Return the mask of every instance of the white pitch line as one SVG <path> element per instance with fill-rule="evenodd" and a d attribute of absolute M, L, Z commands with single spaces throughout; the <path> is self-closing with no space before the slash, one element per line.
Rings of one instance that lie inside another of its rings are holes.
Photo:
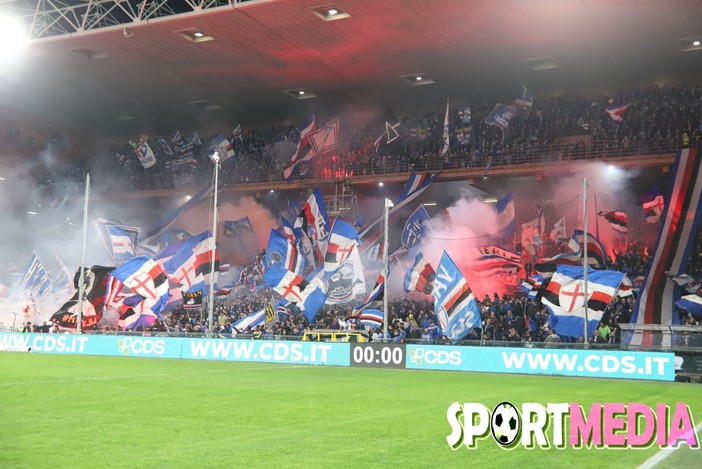
<path fill-rule="evenodd" d="M 684 444 L 680 443 L 675 446 L 669 446 L 663 449 L 647 460 L 643 464 L 638 467 L 638 469 L 652 469 L 663 461 L 675 451 L 679 449 Z M 698 434 L 702 429 L 702 422 L 694 428 L 693 433 Z M 688 435 L 686 433 L 685 437 L 686 439 Z"/>
<path fill-rule="evenodd" d="M 47 380 L 0 383 L 0 387 L 18 386 L 27 385 L 66 382 L 97 381 L 124 379 L 140 378 L 147 377 L 156 377 L 175 376 L 190 375 L 231 372 L 231 370 L 211 370 L 209 371 L 201 371 L 189 372 L 145 374 L 105 376 L 97 377 L 89 377 L 71 378 Z M 269 370 L 272 368 L 296 368 L 309 367 L 309 365 L 280 365 L 249 369 L 245 371 L 260 371 Z"/>

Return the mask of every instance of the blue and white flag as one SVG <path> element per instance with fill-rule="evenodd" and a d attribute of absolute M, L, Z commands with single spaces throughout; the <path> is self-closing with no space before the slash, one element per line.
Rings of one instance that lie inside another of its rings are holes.
<path fill-rule="evenodd" d="M 150 168 L 156 164 L 156 159 L 155 155 L 153 151 L 146 140 L 140 140 L 139 143 L 133 142 L 129 142 L 133 149 L 135 154 L 138 158 L 142 165 L 144 169 Z"/>
<path fill-rule="evenodd" d="M 384 320 L 384 314 L 382 311 L 375 309 L 365 309 L 359 317 L 359 323 L 363 326 L 367 326 L 375 328 L 381 328 Z"/>
<path fill-rule="evenodd" d="M 514 202 L 511 190 L 506 196 L 497 202 L 495 208 L 497 215 L 497 231 L 496 236 L 500 239 L 512 238 L 516 230 L 516 223 Z"/>
<path fill-rule="evenodd" d="M 587 263 L 593 267 L 598 268 L 604 268 L 607 264 L 608 259 L 604 248 L 598 239 L 588 232 L 587 238 L 588 258 Z M 580 230 L 575 230 L 573 236 L 569 242 L 568 247 L 571 251 L 579 253 L 582 258 L 584 255 L 584 238 L 585 240 L 584 231 Z"/>
<path fill-rule="evenodd" d="M 394 207 L 389 210 L 389 216 L 397 212 L 403 207 L 407 205 L 421 195 L 431 184 L 439 174 L 423 173 L 412 173 L 404 187 L 398 202 L 394 204 Z M 384 217 L 382 215 L 365 227 L 359 234 L 360 239 L 365 241 L 367 236 L 372 232 L 375 227 L 379 226 Z M 380 236 L 378 231 L 376 239 Z M 371 243 L 366 244 L 370 245 Z"/>
<path fill-rule="evenodd" d="M 262 308 L 262 309 L 256 312 L 249 315 L 233 324 L 233 327 L 238 330 L 243 332 L 247 330 L 251 330 L 259 325 L 264 324 L 266 317 L 266 308 Z"/>
<path fill-rule="evenodd" d="M 677 307 L 691 314 L 696 317 L 702 317 L 702 295 L 699 290 L 697 292 L 683 296 L 675 303 Z"/>
<path fill-rule="evenodd" d="M 448 254 L 444 251 L 437 269 L 433 293 L 435 304 L 435 310 L 443 335 L 454 341 L 460 340 L 464 337 L 474 328 L 482 328 L 481 316 L 478 304 L 463 275 Z"/>
<path fill-rule="evenodd" d="M 410 216 L 407 220 L 401 235 L 401 245 L 409 249 L 420 243 L 425 236 L 436 230 L 432 223 L 428 213 L 423 205 L 420 205 Z"/>
<path fill-rule="evenodd" d="M 315 316 L 325 303 L 327 295 L 323 292 L 323 284 L 315 278 L 309 282 L 301 276 L 287 270 L 279 266 L 275 265 L 265 271 L 264 278 L 265 282 L 289 302 L 297 306 L 303 313 L 309 322 L 313 322 Z"/>
<path fill-rule="evenodd" d="M 269 240 L 267 245 L 265 262 L 268 269 L 274 265 L 280 265 L 287 270 L 299 275 L 303 274 L 306 266 L 304 257 L 298 251 L 294 244 L 287 237 L 276 230 L 271 229 Z"/>
<path fill-rule="evenodd" d="M 51 279 L 47 271 L 41 262 L 35 254 L 33 254 L 25 270 L 21 284 L 23 289 L 33 298 L 42 297 L 52 293 L 53 289 Z"/>
<path fill-rule="evenodd" d="M 324 267 L 325 273 L 329 274 L 337 270 L 350 256 L 355 247 L 360 245 L 360 240 L 356 231 L 351 225 L 337 218 L 332 227 L 328 242 L 324 259 Z"/>
<path fill-rule="evenodd" d="M 235 152 L 230 142 L 227 138 L 220 134 L 216 134 L 216 135 L 212 137 L 209 147 L 209 152 L 212 153 L 216 152 L 220 155 L 221 162 L 223 162 L 230 158 L 235 156 Z"/>
<path fill-rule="evenodd" d="M 381 271 L 377 279 L 373 289 L 369 294 L 364 303 L 358 307 L 353 309 L 351 316 L 357 318 L 368 308 L 376 309 L 382 307 L 384 302 L 385 278 Z"/>
<path fill-rule="evenodd" d="M 209 285 L 212 281 L 216 284 L 219 267 L 218 251 L 215 249 L 214 240 L 210 232 L 206 231 L 190 238 L 178 244 L 179 248 L 167 261 L 159 260 L 173 283 L 180 286 L 183 291 L 192 291 L 201 290 L 205 293 L 209 292 Z M 213 254 L 215 259 L 214 266 L 214 280 L 211 279 Z"/>
<path fill-rule="evenodd" d="M 211 197 L 214 189 L 212 185 L 208 185 L 176 209 L 169 213 L 160 221 L 146 232 L 145 237 L 145 241 L 162 234 L 174 225 L 180 216 L 188 210 L 194 207 L 203 201 Z M 225 187 L 221 187 L 220 191 L 224 188 Z"/>
<path fill-rule="evenodd" d="M 531 108 L 534 103 L 533 97 L 531 93 L 526 86 L 522 85 L 522 89 L 521 93 L 515 100 L 515 105 L 521 108 L 527 109 Z"/>
<path fill-rule="evenodd" d="M 517 113 L 517 107 L 513 105 L 497 104 L 493 109 L 485 120 L 486 124 L 496 126 L 502 129 L 503 131 L 507 129 L 511 120 Z"/>
<path fill-rule="evenodd" d="M 422 253 L 419 253 L 416 257 L 414 263 L 408 270 L 405 275 L 404 282 L 404 290 L 407 292 L 418 291 L 428 295 L 431 295 L 433 291 L 436 274 L 433 268 L 424 257 Z"/>
<path fill-rule="evenodd" d="M 576 266 L 559 265 L 542 294 L 542 303 L 550 310 L 550 325 L 558 335 L 577 338 L 584 336 L 585 316 L 585 301 L 587 301 L 588 331 L 588 336 L 594 331 L 602 317 L 605 309 L 612 300 L 622 282 L 624 276 L 622 272 L 588 269 L 587 292 L 584 283 L 584 267 Z"/>
<path fill-rule="evenodd" d="M 157 318 L 161 318 L 161 312 L 165 309 L 169 296 L 169 287 L 168 278 L 162 266 L 153 260 L 143 256 L 134 258 L 123 264 L 113 271 L 110 275 L 109 287 L 105 299 L 105 309 L 116 308 L 121 310 L 119 325 L 124 329 L 133 329 L 140 326 L 150 326 Z"/>
<path fill-rule="evenodd" d="M 117 221 L 99 217 L 93 221 L 93 225 L 97 231 L 102 242 L 112 261 L 117 265 L 121 264 L 132 258 L 136 255 L 138 240 L 141 228 L 128 226 L 124 225 Z"/>
<path fill-rule="evenodd" d="M 331 227 L 327 214 L 323 198 L 319 189 L 320 188 L 316 188 L 305 203 L 302 210 L 297 217 L 294 223 L 294 231 L 295 235 L 299 241 L 298 247 L 303 255 L 311 266 L 316 267 L 321 266 L 324 261 L 324 255 L 326 248 Z"/>

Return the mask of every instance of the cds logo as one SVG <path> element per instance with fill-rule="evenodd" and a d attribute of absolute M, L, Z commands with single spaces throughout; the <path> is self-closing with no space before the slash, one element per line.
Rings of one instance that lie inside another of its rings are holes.
<path fill-rule="evenodd" d="M 409 358 L 410 362 L 418 366 L 427 365 L 435 365 L 450 364 L 456 366 L 461 365 L 462 361 L 462 356 L 460 351 L 455 350 L 451 351 L 447 350 L 439 350 L 419 348 L 410 349 Z"/>
<path fill-rule="evenodd" d="M 157 340 L 132 337 L 126 337 L 118 339 L 118 354 L 127 355 L 142 355 L 146 354 L 151 355 L 163 355 L 165 351 L 165 341 L 162 339 L 155 339 Z"/>

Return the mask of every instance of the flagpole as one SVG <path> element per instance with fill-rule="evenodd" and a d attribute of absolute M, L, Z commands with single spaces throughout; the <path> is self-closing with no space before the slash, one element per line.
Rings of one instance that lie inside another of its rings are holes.
<path fill-rule="evenodd" d="M 82 333 L 82 323 L 84 312 L 85 282 L 85 263 L 87 247 L 87 236 L 88 216 L 90 181 L 89 173 L 86 174 L 86 183 L 84 201 L 82 237 L 81 259 L 79 279 L 78 312 L 76 327 L 77 333 Z"/>
<path fill-rule="evenodd" d="M 584 296 L 584 302 L 583 306 L 584 310 L 584 346 L 587 347 L 588 341 L 588 298 L 587 294 L 588 280 L 588 239 L 587 216 L 587 188 L 588 190 L 587 178 L 583 178 L 583 263 L 584 273 L 583 278 L 584 288 L 583 292 Z"/>
<path fill-rule="evenodd" d="M 216 249 L 217 237 L 217 216 L 218 194 L 218 176 L 220 159 L 218 151 L 214 153 L 211 157 L 211 159 L 214 164 L 214 174 L 215 178 L 214 182 L 213 201 L 213 214 L 212 235 L 213 241 L 211 253 L 211 262 L 210 279 L 208 305 L 208 334 L 212 335 L 214 307 L 214 294 Z"/>
<path fill-rule="evenodd" d="M 382 257 L 383 261 L 382 267 L 384 282 L 383 305 L 384 312 L 383 331 L 383 342 L 385 342 L 387 338 L 388 323 L 389 319 L 388 302 L 388 224 L 389 208 L 393 207 L 393 203 L 389 198 L 385 198 L 384 205 L 384 212 L 383 216 L 384 220 L 384 240 Z"/>
<path fill-rule="evenodd" d="M 596 217 L 595 219 L 596 221 L 596 236 L 599 241 L 600 238 L 599 227 L 599 223 L 598 208 L 596 194 L 597 196 L 597 191 L 595 190 L 593 195 L 594 199 L 594 205 Z"/>

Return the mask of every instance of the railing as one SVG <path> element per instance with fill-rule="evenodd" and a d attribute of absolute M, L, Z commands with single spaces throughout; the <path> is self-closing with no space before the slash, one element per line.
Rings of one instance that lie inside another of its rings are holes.
<path fill-rule="evenodd" d="M 414 171 L 429 171 L 433 172 L 470 169 L 483 170 L 488 166 L 494 169 L 541 163 L 576 161 L 583 160 L 620 159 L 644 156 L 654 157 L 674 154 L 679 146 L 675 142 L 659 141 L 640 141 L 624 144 L 609 141 L 576 142 L 542 145 L 524 145 L 519 148 L 509 148 L 494 153 L 486 152 L 478 157 L 472 152 L 462 147 L 452 147 L 450 154 L 445 159 L 435 155 L 429 157 L 422 155 L 384 156 L 370 155 L 365 162 L 345 160 L 343 152 L 335 161 L 323 157 L 313 161 L 313 167 L 305 180 L 347 180 L 352 183 L 356 179 L 404 174 Z M 98 192 L 111 193 L 117 192 L 183 189 L 202 186 L 210 181 L 211 175 L 208 167 L 203 167 L 195 174 L 177 174 L 164 169 L 160 172 L 151 170 L 145 172 L 140 178 L 121 181 L 117 178 L 101 181 L 99 173 L 94 177 L 99 184 Z M 242 172 L 234 167 L 224 167 L 219 178 L 225 184 L 250 185 L 283 182 L 282 168 L 267 173 L 249 169 Z"/>

